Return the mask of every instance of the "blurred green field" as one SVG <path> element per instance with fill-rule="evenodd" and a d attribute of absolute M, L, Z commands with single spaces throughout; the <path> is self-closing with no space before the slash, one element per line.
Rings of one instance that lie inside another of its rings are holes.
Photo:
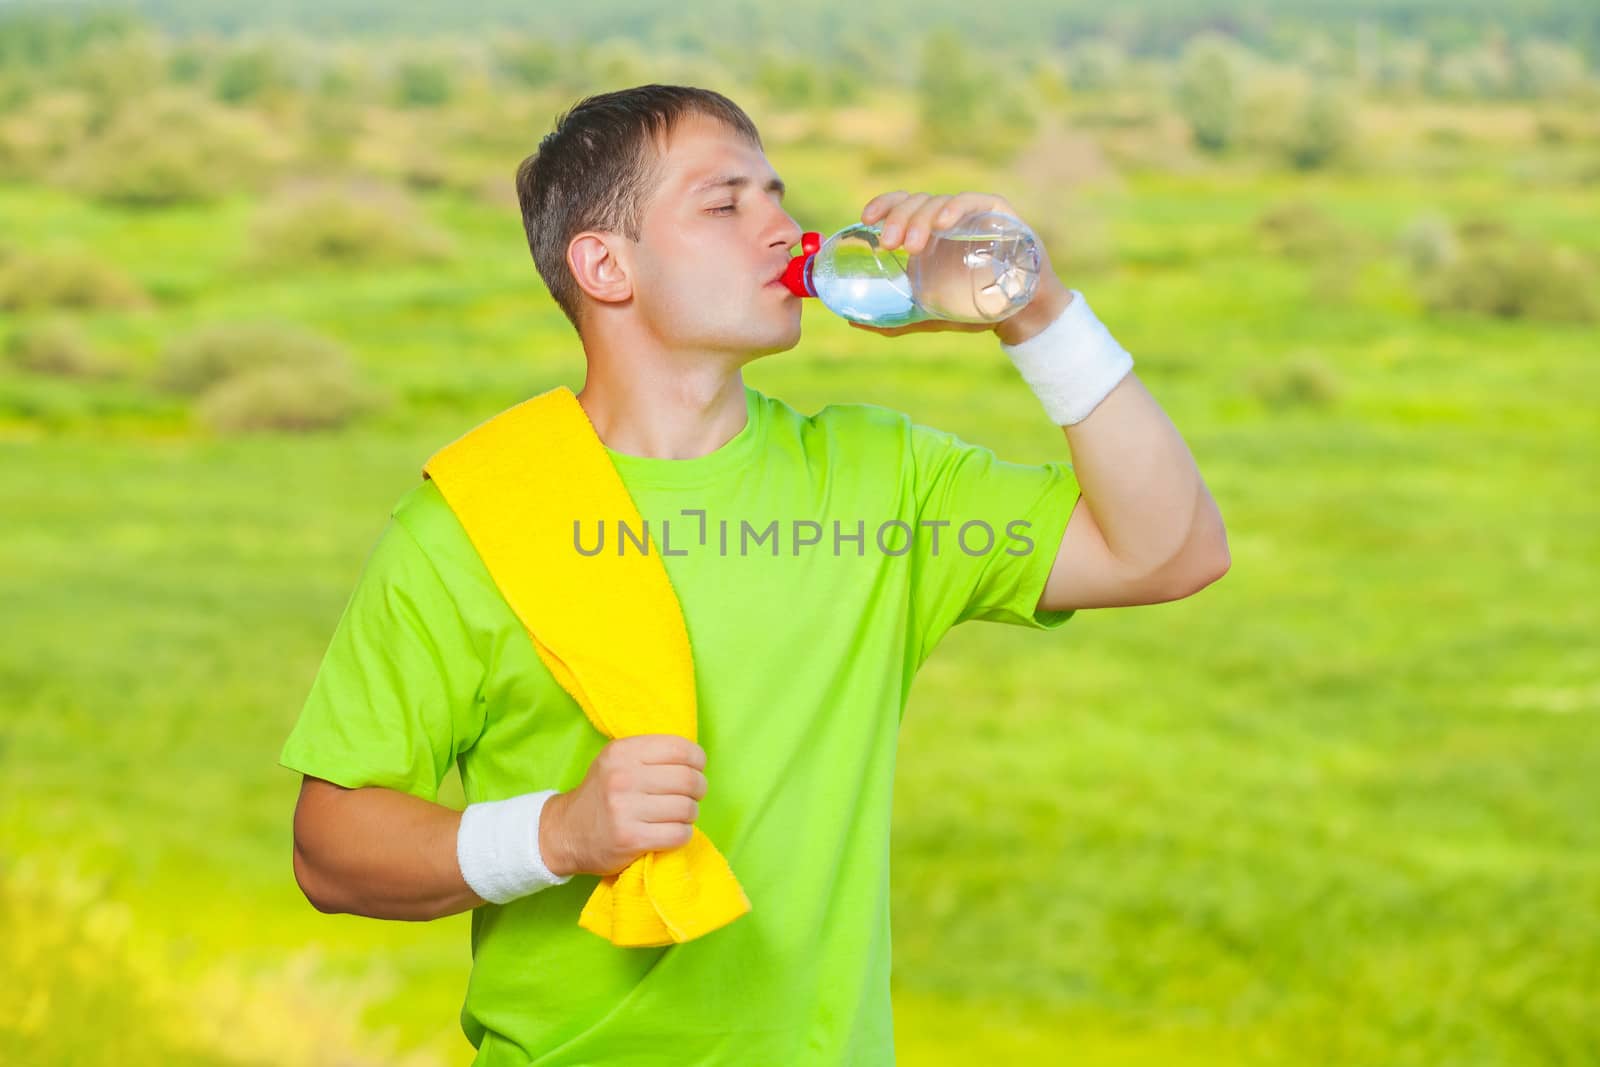
<path fill-rule="evenodd" d="M 1089 219 L 1102 252 L 1062 270 L 1135 356 L 1136 371 L 1185 435 L 1228 524 L 1233 569 L 1195 599 L 1136 609 L 1085 611 L 1055 635 L 970 624 L 953 632 L 920 676 L 901 738 L 893 858 L 896 1033 L 902 1063 L 1515 1065 L 1600 1063 L 1600 361 L 1594 324 L 1427 313 L 1393 244 L 1418 213 L 1492 217 L 1522 235 L 1600 253 L 1592 188 L 1554 182 L 1527 190 L 1502 158 L 1485 149 L 1449 174 L 1374 170 L 1294 177 L 1242 168 L 1135 172 L 1030 200 L 1067 243 Z M 466 1064 L 471 1053 L 455 1024 L 469 964 L 466 915 L 418 925 L 319 915 L 299 896 L 290 869 L 290 816 L 298 781 L 274 762 L 365 556 L 392 505 L 439 444 L 534 391 L 582 383 L 582 351 L 535 276 L 515 212 L 449 188 L 420 195 L 423 211 L 460 246 L 449 263 L 273 272 L 241 265 L 254 198 L 147 213 L 93 205 L 57 188 L 0 185 L 0 233 L 21 247 L 89 246 L 160 300 L 156 308 L 80 315 L 93 341 L 125 357 L 135 376 L 95 382 L 0 370 L 5 639 L 0 651 L 0 947 L 0 1063 Z M 838 401 L 882 402 L 1026 462 L 1064 457 L 1066 445 L 991 339 L 966 335 L 872 338 L 808 306 L 801 346 L 750 366 L 747 381 L 805 411 Z M 393 405 L 338 433 L 211 435 L 139 382 L 171 334 L 203 322 L 251 318 L 292 319 L 340 339 Z M 944 160 L 884 178 L 847 145 L 768 145 L 804 226 L 831 232 L 887 187 L 1010 189 L 1007 173 Z M 1279 251 L 1261 235 L 1264 214 L 1314 202 L 1311 251 Z M 0 344 L 32 318 L 0 314 Z"/>

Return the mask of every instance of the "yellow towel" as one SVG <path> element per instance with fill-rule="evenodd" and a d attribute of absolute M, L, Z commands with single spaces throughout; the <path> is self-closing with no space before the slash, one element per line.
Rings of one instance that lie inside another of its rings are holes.
<path fill-rule="evenodd" d="M 570 389 L 560 386 L 508 408 L 435 453 L 422 468 L 457 516 L 504 597 L 528 631 L 538 655 L 599 731 L 612 738 L 664 732 L 696 739 L 697 709 L 693 663 L 682 611 L 657 550 L 581 555 L 574 546 L 574 522 L 627 522 L 635 532 L 643 529 L 640 515 L 585 412 Z M 719 928 L 748 912 L 752 906 L 724 857 L 697 826 L 686 846 L 644 854 L 622 871 L 603 877 L 581 912 L 579 925 L 622 946 L 653 946 L 685 942 Z"/>

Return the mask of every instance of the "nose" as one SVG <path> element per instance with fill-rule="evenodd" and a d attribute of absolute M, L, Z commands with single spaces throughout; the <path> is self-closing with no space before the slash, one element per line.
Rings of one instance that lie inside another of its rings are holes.
<path fill-rule="evenodd" d="M 779 220 L 772 239 L 772 244 L 787 249 L 791 248 L 799 243 L 803 234 L 803 230 L 787 211 L 779 207 Z"/>

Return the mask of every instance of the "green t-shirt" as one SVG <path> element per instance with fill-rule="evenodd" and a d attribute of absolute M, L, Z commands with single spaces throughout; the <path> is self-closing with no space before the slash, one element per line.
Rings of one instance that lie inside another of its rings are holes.
<path fill-rule="evenodd" d="M 890 1064 L 894 1060 L 890 990 L 890 825 L 897 735 L 915 672 L 952 625 L 977 618 L 1053 630 L 1074 613 L 1034 610 L 1080 490 L 1069 463 L 1017 464 L 876 404 L 836 404 L 807 416 L 747 385 L 748 423 L 735 437 L 707 456 L 674 461 L 610 452 L 679 596 L 692 646 L 708 788 L 697 824 L 725 856 L 753 905 L 733 923 L 682 945 L 621 949 L 576 924 L 599 876 L 587 875 L 472 915 L 473 966 L 460 1021 L 478 1054 L 474 1065 Z M 431 799 L 454 761 L 469 803 L 576 785 L 607 742 L 548 671 L 432 481 L 406 491 L 368 557 L 280 761 L 286 767 L 349 787 L 379 785 Z M 638 551 L 638 528 L 623 536 L 614 523 L 581 525 L 574 548 Z"/>

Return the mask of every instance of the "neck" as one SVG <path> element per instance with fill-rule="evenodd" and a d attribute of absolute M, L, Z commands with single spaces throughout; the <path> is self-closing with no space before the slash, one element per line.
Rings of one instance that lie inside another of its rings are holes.
<path fill-rule="evenodd" d="M 647 368 L 629 367 L 624 374 L 600 361 L 591 360 L 583 389 L 576 396 L 603 443 L 619 453 L 649 458 L 678 459 L 698 458 L 717 450 L 744 429 L 747 421 L 747 403 L 740 368 L 711 366 L 689 371 L 678 368 L 669 373 L 652 372 Z"/>

